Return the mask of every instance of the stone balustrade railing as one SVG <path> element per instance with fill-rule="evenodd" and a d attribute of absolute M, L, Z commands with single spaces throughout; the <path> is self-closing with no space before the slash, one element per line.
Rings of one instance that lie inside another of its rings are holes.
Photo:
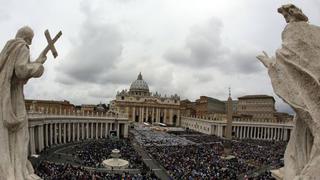
<path fill-rule="evenodd" d="M 118 118 L 128 118 L 128 114 L 123 113 L 105 112 L 90 112 L 84 113 L 86 112 L 67 111 L 63 111 L 59 110 L 61 111 L 28 111 L 28 116 L 31 117 L 35 117 L 54 116 L 59 116 L 68 117 L 70 116 L 75 117 L 73 116 L 80 117 L 99 117 Z"/>

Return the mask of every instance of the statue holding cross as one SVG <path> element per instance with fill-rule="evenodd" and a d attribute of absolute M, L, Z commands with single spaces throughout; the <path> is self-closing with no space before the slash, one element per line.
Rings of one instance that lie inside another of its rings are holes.
<path fill-rule="evenodd" d="M 45 31 L 45 36 L 47 40 L 48 44 L 35 61 L 31 62 L 29 47 L 31 45 L 34 34 L 32 29 L 26 26 L 19 29 L 14 39 L 8 41 L 0 53 L 0 134 L 0 179 L 11 180 L 33 180 L 40 179 L 34 172 L 32 165 L 27 159 L 28 153 L 29 134 L 28 131 L 28 119 L 24 99 L 23 88 L 29 79 L 40 77 L 43 73 L 44 69 L 43 65 L 47 58 L 47 54 L 50 50 L 54 58 L 56 58 L 58 54 L 54 45 L 62 34 L 61 30 L 52 40 L 48 30 Z"/>

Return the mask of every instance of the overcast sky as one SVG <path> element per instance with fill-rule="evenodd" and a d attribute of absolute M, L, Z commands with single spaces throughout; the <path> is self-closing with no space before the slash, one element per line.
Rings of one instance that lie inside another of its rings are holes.
<path fill-rule="evenodd" d="M 41 78 L 30 80 L 26 86 L 25 91 L 26 98 L 30 99 L 68 100 L 75 104 L 96 104 L 100 102 L 106 103 L 115 98 L 116 92 L 125 89 L 129 89 L 130 84 L 136 79 L 139 72 L 141 72 L 151 91 L 169 95 L 177 93 L 183 99 L 196 100 L 201 94 L 223 100 L 227 99 L 229 86 L 231 87 L 233 99 L 247 94 L 266 94 L 275 96 L 266 70 L 263 66 L 255 57 L 264 49 L 271 56 L 281 44 L 281 33 L 286 24 L 284 18 L 277 12 L 277 8 L 286 3 L 293 3 L 302 9 L 309 18 L 310 23 L 320 25 L 320 0 L 283 1 L 279 0 L 130 0 L 48 0 L 30 0 L 26 1 L 6 0 L 0 0 L 0 47 L 3 47 L 6 41 L 14 37 L 18 28 L 28 25 L 34 29 L 35 35 L 31 49 L 31 56 L 33 60 L 47 44 L 43 31 L 48 28 L 53 37 L 60 29 L 64 33 L 56 45 L 59 55 L 55 60 L 50 53 L 45 66 L 45 73 Z M 277 109 L 288 112 L 288 107 L 277 97 Z"/>

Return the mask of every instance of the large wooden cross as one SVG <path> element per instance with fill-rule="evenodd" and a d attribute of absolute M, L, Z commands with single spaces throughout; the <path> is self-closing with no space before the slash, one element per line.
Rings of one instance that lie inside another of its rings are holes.
<path fill-rule="evenodd" d="M 49 52 L 47 51 L 51 51 L 52 54 L 55 59 L 58 55 L 58 54 L 54 45 L 54 44 L 59 38 L 62 34 L 62 33 L 60 30 L 59 32 L 52 40 L 49 32 L 47 28 L 44 33 L 47 40 L 48 44 L 44 50 L 43 52 L 45 55 Z"/>

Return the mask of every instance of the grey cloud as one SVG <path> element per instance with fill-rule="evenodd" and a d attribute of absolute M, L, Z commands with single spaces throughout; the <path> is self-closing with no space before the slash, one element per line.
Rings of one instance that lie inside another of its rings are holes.
<path fill-rule="evenodd" d="M 182 65 L 192 68 L 196 67 L 201 68 L 214 68 L 221 71 L 223 73 L 233 74 L 234 73 L 249 74 L 258 72 L 262 69 L 259 63 L 255 57 L 257 53 L 253 51 L 243 52 L 242 53 L 242 49 L 236 50 L 231 50 L 223 45 L 221 37 L 222 24 L 220 20 L 215 18 L 212 18 L 205 24 L 201 26 L 195 26 L 191 28 L 190 32 L 185 41 L 185 46 L 184 48 L 169 50 L 164 54 L 164 58 L 173 64 Z"/>
<path fill-rule="evenodd" d="M 261 63 L 256 59 L 256 55 L 257 53 L 253 51 L 249 52 L 233 52 L 228 58 L 228 59 L 225 64 L 220 64 L 220 68 L 226 70 L 228 70 L 229 73 L 233 74 L 233 73 L 250 74 L 259 72 L 263 70 Z"/>
<path fill-rule="evenodd" d="M 228 50 L 222 46 L 221 39 L 221 35 L 222 23 L 219 19 L 212 18 L 205 24 L 192 27 L 189 34 L 186 38 L 185 44 L 184 48 L 178 49 L 173 49 L 169 50 L 164 54 L 164 58 L 171 62 L 175 64 L 179 64 L 187 66 L 196 67 L 204 67 L 216 65 L 214 59 L 220 59 L 223 54 Z"/>
<path fill-rule="evenodd" d="M 120 58 L 123 50 L 123 42 L 121 34 L 119 30 L 116 25 L 99 23 L 95 23 L 95 17 L 91 13 L 89 8 L 82 8 L 87 18 L 82 25 L 78 38 L 79 39 L 74 46 L 74 47 L 66 57 L 66 59 L 59 65 L 57 70 L 62 73 L 57 77 L 56 81 L 67 84 L 73 81 L 84 82 L 104 82 L 110 79 L 108 77 L 108 72 L 116 66 L 117 62 L 121 60 Z"/>

